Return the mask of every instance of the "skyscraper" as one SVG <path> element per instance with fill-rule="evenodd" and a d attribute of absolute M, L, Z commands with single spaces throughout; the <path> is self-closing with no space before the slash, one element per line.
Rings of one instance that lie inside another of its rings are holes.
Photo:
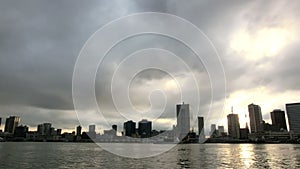
<path fill-rule="evenodd" d="M 37 127 L 37 133 L 40 135 L 44 135 L 44 128 L 43 124 L 39 124 Z"/>
<path fill-rule="evenodd" d="M 89 128 L 88 135 L 91 139 L 95 139 L 96 137 L 96 125 L 89 125 Z"/>
<path fill-rule="evenodd" d="M 198 117 L 198 132 L 199 138 L 205 138 L 204 129 L 204 117 Z"/>
<path fill-rule="evenodd" d="M 287 128 L 285 116 L 285 112 L 279 109 L 277 109 L 273 110 L 270 114 L 271 114 L 272 125 L 280 126 L 278 127 L 281 129 L 287 130 Z"/>
<path fill-rule="evenodd" d="M 20 118 L 16 116 L 11 116 L 8 118 L 6 118 L 5 128 L 4 132 L 8 132 L 9 133 L 14 134 L 15 129 L 18 125 L 20 121 Z"/>
<path fill-rule="evenodd" d="M 77 136 L 81 136 L 81 132 L 82 128 L 80 125 L 76 127 L 76 134 Z"/>
<path fill-rule="evenodd" d="M 221 136 L 225 134 L 225 131 L 224 126 L 218 126 L 218 136 Z"/>
<path fill-rule="evenodd" d="M 229 114 L 227 115 L 228 127 L 228 134 L 233 138 L 239 139 L 240 137 L 240 127 L 238 114 Z"/>
<path fill-rule="evenodd" d="M 136 123 L 131 120 L 124 123 L 124 135 L 126 136 L 133 137 L 136 133 Z"/>
<path fill-rule="evenodd" d="M 37 127 L 37 132 L 39 135 L 43 135 L 50 136 L 51 134 L 51 130 L 52 126 L 51 128 L 52 124 L 50 123 L 42 123 L 44 124 L 39 124 Z"/>
<path fill-rule="evenodd" d="M 210 135 L 213 136 L 211 135 L 216 135 L 216 124 L 211 124 L 211 128 Z"/>
<path fill-rule="evenodd" d="M 189 133 L 190 129 L 190 119 L 189 104 L 184 104 L 184 101 L 182 104 L 176 105 L 177 123 L 176 129 L 177 131 L 177 135 L 180 141 Z"/>
<path fill-rule="evenodd" d="M 143 138 L 147 138 L 151 137 L 152 126 L 152 122 L 145 119 L 141 120 L 143 121 L 138 122 L 138 131 L 139 135 Z"/>
<path fill-rule="evenodd" d="M 291 104 L 286 104 L 286 108 L 289 124 L 290 131 L 296 134 L 300 134 L 300 103 L 289 103 Z"/>
<path fill-rule="evenodd" d="M 44 133 L 46 136 L 50 136 L 51 135 L 51 131 L 52 125 L 51 123 L 45 123 L 43 124 L 44 128 Z"/>
<path fill-rule="evenodd" d="M 116 131 L 117 133 L 117 125 L 112 125 L 112 129 Z"/>
<path fill-rule="evenodd" d="M 89 125 L 89 132 L 95 132 L 95 130 L 96 126 L 94 125 Z"/>
<path fill-rule="evenodd" d="M 251 133 L 253 133 L 262 132 L 263 130 L 263 123 L 261 109 L 259 105 L 256 105 L 252 103 L 253 104 L 248 105 L 249 116 L 250 120 L 250 127 Z"/>

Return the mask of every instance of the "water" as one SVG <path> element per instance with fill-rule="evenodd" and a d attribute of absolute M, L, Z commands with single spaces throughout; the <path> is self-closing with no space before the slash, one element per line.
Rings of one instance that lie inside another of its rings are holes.
<path fill-rule="evenodd" d="M 42 143 L 32 142 L 4 142 L 0 144 L 0 168 L 61 168 L 65 169 L 70 168 L 158 168 L 162 169 L 181 168 L 300 168 L 300 145 L 282 144 L 200 144 L 178 145 L 167 152 L 157 156 L 139 159 L 126 158 L 117 156 L 102 149 L 94 143 L 52 143 L 48 142 Z"/>

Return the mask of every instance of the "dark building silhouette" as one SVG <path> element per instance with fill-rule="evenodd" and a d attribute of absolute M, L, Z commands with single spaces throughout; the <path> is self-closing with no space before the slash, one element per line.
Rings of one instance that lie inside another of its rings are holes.
<path fill-rule="evenodd" d="M 139 122 L 138 123 L 138 133 L 141 138 L 147 138 L 151 137 L 152 126 L 152 122 L 145 119 L 144 119 Z"/>
<path fill-rule="evenodd" d="M 58 136 L 61 135 L 62 131 L 62 129 L 58 129 L 57 128 L 56 133 Z"/>
<path fill-rule="evenodd" d="M 77 136 L 81 136 L 81 132 L 82 128 L 80 125 L 76 127 L 76 134 Z"/>
<path fill-rule="evenodd" d="M 229 136 L 233 137 L 231 138 L 239 139 L 240 137 L 240 127 L 238 114 L 229 114 L 227 115 L 228 127 L 228 132 Z"/>
<path fill-rule="evenodd" d="M 135 136 L 136 132 L 136 123 L 131 120 L 124 123 L 124 132 L 125 136 L 127 136 L 131 137 Z"/>
<path fill-rule="evenodd" d="M 198 131 L 199 139 L 204 139 L 205 138 L 204 129 L 204 117 L 198 117 Z"/>
<path fill-rule="evenodd" d="M 190 130 L 190 117 L 189 104 L 184 104 L 184 102 L 181 104 L 176 105 L 177 124 L 177 126 L 176 127 L 178 139 L 181 141 L 182 139 L 186 137 Z"/>
<path fill-rule="evenodd" d="M 263 122 L 262 118 L 261 107 L 258 105 L 256 105 L 252 103 L 253 104 L 248 105 L 249 116 L 250 120 L 250 127 L 251 133 L 253 133 L 262 132 L 263 130 Z"/>
<path fill-rule="evenodd" d="M 287 130 L 287 128 L 285 116 L 285 112 L 279 109 L 276 109 L 271 112 L 270 113 L 271 115 L 272 125 L 278 126 L 281 129 Z"/>
<path fill-rule="evenodd" d="M 112 125 L 112 129 L 116 131 L 117 133 L 117 125 Z"/>
<path fill-rule="evenodd" d="M 290 104 L 286 104 L 286 108 L 289 124 L 290 131 L 294 134 L 300 135 L 300 103 L 288 103 Z"/>
<path fill-rule="evenodd" d="M 27 131 L 28 133 L 28 127 L 26 126 L 21 125 L 21 126 L 16 127 L 15 130 L 14 137 L 19 138 L 25 138 L 26 136 Z"/>
<path fill-rule="evenodd" d="M 10 117 L 6 119 L 5 127 L 4 132 L 5 132 L 9 133 L 14 134 L 15 129 L 18 125 L 20 121 L 20 118 L 16 116 L 10 116 Z"/>
<path fill-rule="evenodd" d="M 248 139 L 249 130 L 247 126 L 245 127 L 247 128 L 241 128 L 240 131 L 240 139 Z"/>
<path fill-rule="evenodd" d="M 43 124 L 39 124 L 37 127 L 37 133 L 40 135 L 44 135 L 44 128 Z"/>
<path fill-rule="evenodd" d="M 51 123 L 45 123 L 43 124 L 44 128 L 44 133 L 46 136 L 50 136 L 51 135 L 51 131 L 52 125 Z"/>
<path fill-rule="evenodd" d="M 211 128 L 210 133 L 210 137 L 213 138 L 217 137 L 217 133 L 218 133 L 217 129 L 216 124 L 211 124 L 211 126 L 210 130 Z"/>
<path fill-rule="evenodd" d="M 53 132 L 51 128 L 52 128 L 52 124 L 50 123 L 42 123 L 44 124 L 39 124 L 37 127 L 37 132 L 39 135 L 50 136 Z"/>
<path fill-rule="evenodd" d="M 265 121 L 263 121 L 263 126 L 264 130 L 262 131 L 269 132 L 280 132 L 280 127 L 277 125 L 272 125 L 268 123 L 265 123 Z"/>

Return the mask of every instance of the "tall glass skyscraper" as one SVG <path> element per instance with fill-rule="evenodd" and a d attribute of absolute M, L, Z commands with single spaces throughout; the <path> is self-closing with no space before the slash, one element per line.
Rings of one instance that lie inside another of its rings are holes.
<path fill-rule="evenodd" d="M 190 129 L 190 117 L 189 104 L 187 104 L 181 103 L 183 104 L 176 105 L 177 120 L 177 124 L 176 128 L 177 132 L 177 135 L 180 141 L 189 133 Z"/>
<path fill-rule="evenodd" d="M 289 103 L 291 104 L 286 104 L 286 108 L 289 124 L 290 131 L 294 133 L 295 134 L 300 134 L 300 103 Z"/>

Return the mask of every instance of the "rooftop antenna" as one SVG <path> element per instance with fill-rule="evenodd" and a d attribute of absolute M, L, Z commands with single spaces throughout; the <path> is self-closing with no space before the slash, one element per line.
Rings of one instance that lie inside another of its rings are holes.
<path fill-rule="evenodd" d="M 231 108 L 231 112 L 233 115 L 233 105 Z"/>

